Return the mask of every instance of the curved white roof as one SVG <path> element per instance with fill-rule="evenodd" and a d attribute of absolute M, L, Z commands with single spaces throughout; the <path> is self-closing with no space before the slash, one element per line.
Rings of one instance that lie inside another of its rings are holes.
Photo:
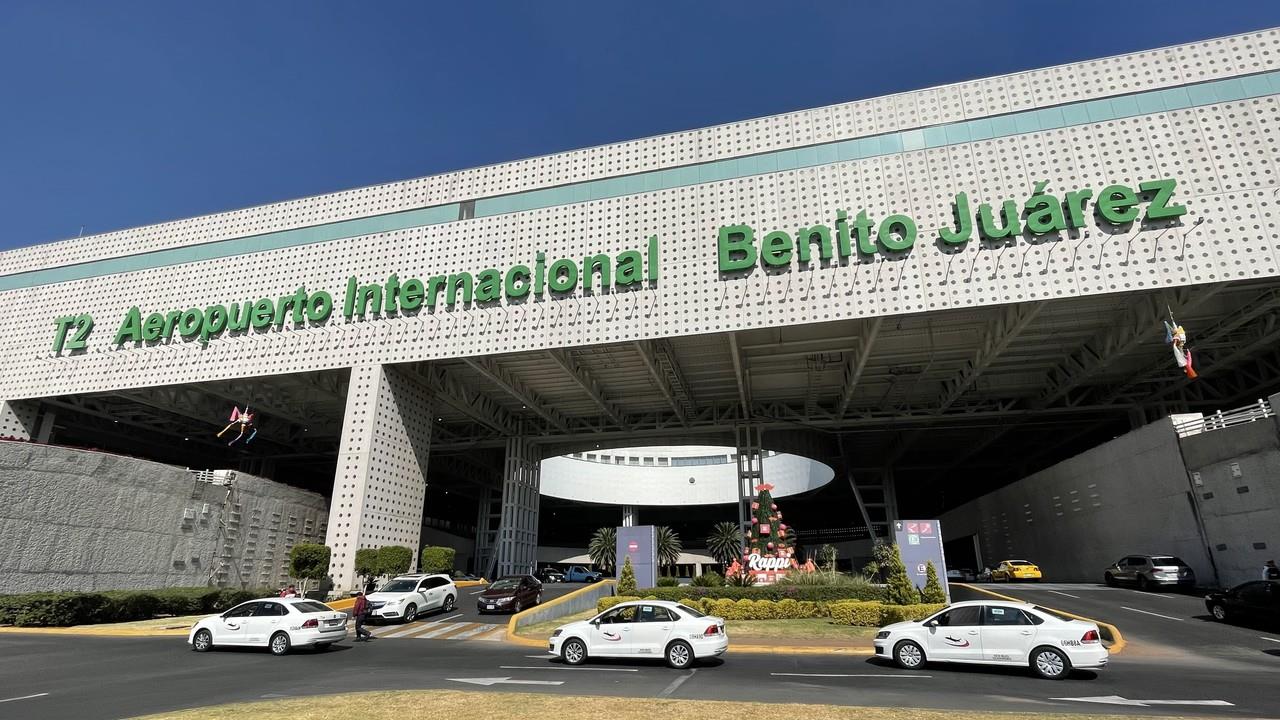
<path fill-rule="evenodd" d="M 733 448 L 708 446 L 623 447 L 544 459 L 541 465 L 541 493 L 552 497 L 599 504 L 646 506 L 678 506 L 728 504 L 736 502 L 737 464 Z M 774 487 L 771 493 L 775 498 L 795 495 L 822 487 L 832 480 L 834 472 L 828 465 L 800 456 L 782 453 L 769 453 L 763 460 L 763 479 Z"/>

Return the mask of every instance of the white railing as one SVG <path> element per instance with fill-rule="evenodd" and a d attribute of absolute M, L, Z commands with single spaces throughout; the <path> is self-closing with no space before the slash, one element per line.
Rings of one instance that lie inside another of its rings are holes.
<path fill-rule="evenodd" d="M 1226 412 L 1220 411 L 1210 415 L 1187 419 L 1174 422 L 1174 428 L 1179 438 L 1184 438 L 1190 436 L 1252 422 L 1272 417 L 1276 414 L 1270 403 L 1263 399 L 1259 399 L 1253 404 Z"/>
<path fill-rule="evenodd" d="M 196 470 L 187 468 L 187 471 L 195 481 L 208 483 L 213 485 L 228 486 L 234 484 L 236 477 L 236 471 L 230 470 Z"/>

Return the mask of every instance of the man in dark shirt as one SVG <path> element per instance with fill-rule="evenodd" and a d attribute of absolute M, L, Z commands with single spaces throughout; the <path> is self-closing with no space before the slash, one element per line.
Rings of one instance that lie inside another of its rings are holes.
<path fill-rule="evenodd" d="M 356 635 L 355 642 L 372 637 L 372 633 L 363 627 L 369 612 L 369 604 L 362 591 L 357 591 L 353 608 L 353 614 L 355 621 L 355 631 Z"/>

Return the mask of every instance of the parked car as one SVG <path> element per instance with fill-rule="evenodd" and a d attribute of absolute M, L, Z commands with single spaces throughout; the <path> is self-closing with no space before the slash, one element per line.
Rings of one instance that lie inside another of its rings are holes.
<path fill-rule="evenodd" d="M 601 580 L 603 575 L 599 572 L 590 570 L 582 566 L 573 565 L 564 574 L 564 582 L 578 582 L 593 583 Z"/>
<path fill-rule="evenodd" d="M 1069 618 L 1031 604 L 983 600 L 956 603 L 923 621 L 901 622 L 882 627 L 873 640 L 876 655 L 909 670 L 918 670 L 927 662 L 951 662 L 1028 667 L 1043 678 L 1063 679 L 1075 668 L 1102 668 L 1107 664 L 1110 652 L 1102 645 L 1099 627 L 1094 623 Z"/>
<path fill-rule="evenodd" d="M 347 637 L 348 614 L 311 599 L 276 597 L 244 602 L 219 615 L 212 615 L 197 622 L 189 631 L 188 642 L 196 652 L 205 652 L 217 646 L 254 646 L 267 648 L 275 655 L 284 655 L 294 648 L 307 647 L 322 650 Z"/>
<path fill-rule="evenodd" d="M 1035 564 L 1025 560 L 1004 560 L 992 571 L 990 576 L 992 581 L 1004 581 L 1025 580 L 1038 581 L 1042 579 L 1041 569 Z"/>
<path fill-rule="evenodd" d="M 977 580 L 977 575 L 972 569 L 954 568 L 949 568 L 946 574 L 948 581 L 963 582 L 971 582 Z"/>
<path fill-rule="evenodd" d="M 1109 587 L 1121 584 L 1132 584 L 1143 590 L 1164 587 L 1194 587 L 1196 583 L 1195 571 L 1178 557 L 1170 555 L 1131 555 L 1118 560 L 1104 571 L 1104 581 Z"/>
<path fill-rule="evenodd" d="M 537 578 L 544 583 L 560 583 L 565 582 L 565 575 L 561 571 L 547 567 L 538 572 Z"/>
<path fill-rule="evenodd" d="M 569 665 L 583 664 L 591 657 L 661 657 L 673 668 L 686 669 L 699 659 L 721 655 L 728 649 L 728 641 L 723 619 L 706 615 L 695 609 L 671 601 L 632 601 L 619 604 L 588 620 L 567 624 L 555 630 L 549 640 L 549 652 L 559 656 Z"/>
<path fill-rule="evenodd" d="M 1242 583 L 1229 590 L 1211 593 L 1205 597 L 1205 603 L 1209 612 L 1216 620 L 1224 622 L 1243 620 L 1251 620 L 1274 624 L 1280 628 L 1280 581 L 1270 580 L 1259 580 Z"/>
<path fill-rule="evenodd" d="M 411 623 L 420 614 L 437 609 L 449 612 L 455 607 L 458 591 L 452 579 L 445 574 L 411 574 L 396 577 L 386 583 L 375 592 L 367 595 L 371 619 L 382 620 L 399 620 Z"/>
<path fill-rule="evenodd" d="M 460 581 L 478 581 L 483 579 L 481 577 L 472 573 L 468 573 L 457 571 L 453 571 L 452 578 L 455 582 Z"/>
<path fill-rule="evenodd" d="M 527 575 L 518 575 L 501 578 L 488 586 L 477 598 L 477 611 L 481 614 L 488 612 L 517 612 L 540 603 L 542 588 L 542 584 L 537 578 Z"/>

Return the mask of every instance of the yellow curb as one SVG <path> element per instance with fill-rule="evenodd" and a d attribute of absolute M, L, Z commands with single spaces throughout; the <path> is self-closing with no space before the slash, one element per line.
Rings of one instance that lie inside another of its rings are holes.
<path fill-rule="evenodd" d="M 351 609 L 355 603 L 354 597 L 345 599 L 327 602 L 326 605 L 335 610 L 344 611 Z"/>
<path fill-rule="evenodd" d="M 1112 643 L 1108 650 L 1113 655 L 1121 653 L 1127 644 L 1119 629 L 1115 625 L 1047 606 L 1036 602 L 1045 608 L 1069 617 L 1094 623 L 1107 630 L 1112 637 Z M 1009 596 L 965 583 L 953 583 L 955 585 L 1011 602 L 1026 603 L 1029 601 Z"/>
<path fill-rule="evenodd" d="M 488 580 L 482 579 L 474 581 L 469 581 L 465 580 L 461 581 L 455 581 L 455 587 L 473 587 L 490 584 Z"/>
<path fill-rule="evenodd" d="M 538 641 L 516 635 L 516 623 L 517 619 L 529 613 L 564 603 L 577 596 L 592 590 L 604 584 L 616 585 L 616 581 L 612 579 L 605 579 L 561 596 L 510 616 L 507 628 L 507 641 L 517 645 L 543 647 L 547 645 L 547 640 Z"/>
<path fill-rule="evenodd" d="M 73 626 L 59 628 L 37 627 L 0 627 L 0 633 L 13 634 L 90 636 L 111 637 L 184 637 L 189 632 L 190 626 L 168 629 L 164 628 L 148 629 L 116 628 L 111 627 Z"/>

